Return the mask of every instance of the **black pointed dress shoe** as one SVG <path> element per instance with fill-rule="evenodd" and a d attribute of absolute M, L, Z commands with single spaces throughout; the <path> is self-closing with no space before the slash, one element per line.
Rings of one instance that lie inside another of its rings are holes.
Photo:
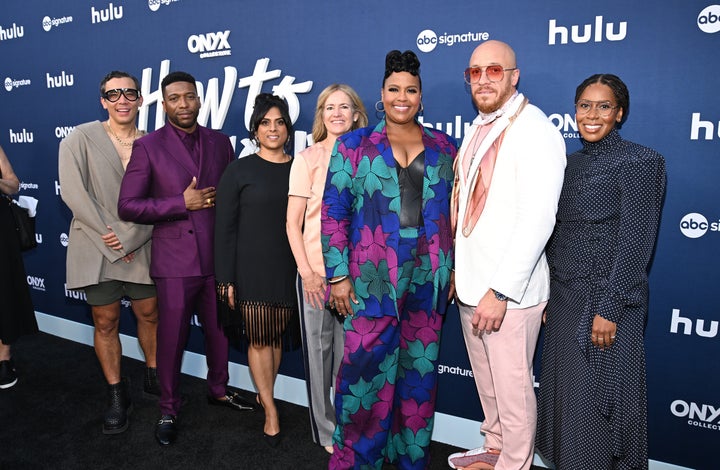
<path fill-rule="evenodd" d="M 156 426 L 155 435 L 156 439 L 159 444 L 164 446 L 171 445 L 176 439 L 177 435 L 176 416 L 172 415 L 162 415 Z"/>
<path fill-rule="evenodd" d="M 208 404 L 216 406 L 224 406 L 237 411 L 254 411 L 257 406 L 241 397 L 237 392 L 231 391 L 227 391 L 224 397 L 220 398 L 215 398 L 208 396 Z"/>

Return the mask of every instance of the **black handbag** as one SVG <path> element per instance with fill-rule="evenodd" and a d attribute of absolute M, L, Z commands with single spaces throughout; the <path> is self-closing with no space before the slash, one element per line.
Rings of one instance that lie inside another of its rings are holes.
<path fill-rule="evenodd" d="M 28 210 L 18 205 L 16 201 L 9 197 L 5 196 L 14 220 L 16 230 L 21 250 L 26 251 L 35 248 L 37 245 L 35 234 L 35 218 L 30 216 Z"/>

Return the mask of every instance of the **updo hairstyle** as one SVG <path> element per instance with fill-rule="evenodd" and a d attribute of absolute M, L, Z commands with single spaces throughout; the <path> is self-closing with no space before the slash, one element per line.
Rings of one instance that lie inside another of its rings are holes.
<path fill-rule="evenodd" d="M 392 50 L 386 55 L 385 64 L 385 70 L 383 82 L 383 88 L 387 79 L 392 73 L 401 72 L 407 72 L 417 77 L 420 85 L 420 90 L 422 90 L 422 83 L 419 72 L 420 62 L 415 53 L 410 50 L 406 50 L 405 52 L 401 52 L 398 50 Z"/>

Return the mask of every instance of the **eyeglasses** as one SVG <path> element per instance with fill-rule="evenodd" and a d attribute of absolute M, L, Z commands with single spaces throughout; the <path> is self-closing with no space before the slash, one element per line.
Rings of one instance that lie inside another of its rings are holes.
<path fill-rule="evenodd" d="M 464 79 L 466 83 L 471 84 L 478 83 L 481 79 L 484 71 L 487 78 L 490 82 L 498 82 L 504 79 L 504 71 L 509 71 L 516 70 L 516 68 L 504 68 L 500 65 L 490 65 L 484 68 L 477 66 L 468 67 L 464 72 Z"/>
<path fill-rule="evenodd" d="M 608 101 L 603 101 L 597 102 L 586 100 L 579 100 L 575 105 L 577 115 L 584 115 L 589 113 L 593 109 L 602 117 L 607 117 L 611 114 L 613 110 L 617 109 L 620 106 L 613 105 Z"/>
<path fill-rule="evenodd" d="M 106 92 L 102 94 L 103 98 L 110 102 L 115 102 L 119 100 L 121 96 L 125 96 L 126 99 L 130 101 L 136 101 L 140 96 L 140 91 L 136 89 L 132 88 L 118 88 L 116 89 L 106 90 Z"/>

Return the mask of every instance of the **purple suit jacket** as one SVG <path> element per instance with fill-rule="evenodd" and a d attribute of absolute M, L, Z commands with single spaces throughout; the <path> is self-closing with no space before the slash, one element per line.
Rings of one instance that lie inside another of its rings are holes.
<path fill-rule="evenodd" d="M 234 158 L 234 151 L 228 137 L 220 132 L 199 126 L 200 162 L 196 162 L 169 123 L 161 128 L 135 141 L 131 158 L 121 184 L 118 203 L 118 214 L 124 220 L 153 225 L 150 271 L 151 277 L 185 277 L 214 275 L 213 240 L 214 236 L 215 208 L 190 211 L 186 209 L 183 194 L 193 177 L 197 177 L 197 188 L 216 187 L 226 167 Z"/>

